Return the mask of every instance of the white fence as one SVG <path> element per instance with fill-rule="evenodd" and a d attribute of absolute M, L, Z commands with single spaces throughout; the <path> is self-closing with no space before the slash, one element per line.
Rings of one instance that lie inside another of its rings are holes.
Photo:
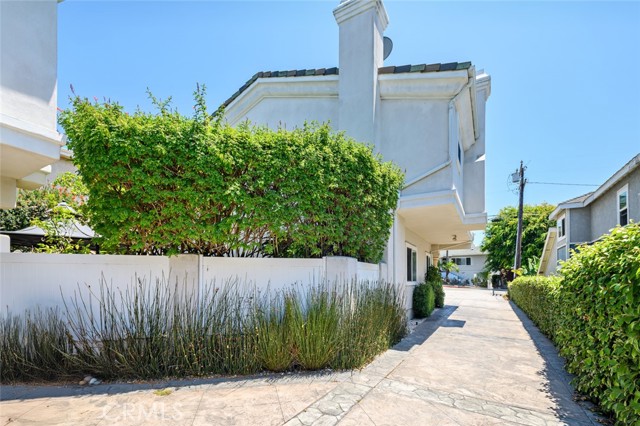
<path fill-rule="evenodd" d="M 200 294 L 206 284 L 223 284 L 233 279 L 261 289 L 278 290 L 295 283 L 303 285 L 310 285 L 326 280 L 330 282 L 340 281 L 363 280 L 375 281 L 386 275 L 386 265 L 367 264 L 348 257 L 328 257 L 320 259 L 223 258 L 214 258 L 195 255 L 183 255 L 171 257 L 155 256 L 77 255 L 18 253 L 0 253 L 0 302 L 2 316 L 9 312 L 16 314 L 37 307 L 62 307 L 63 300 L 69 300 L 77 292 L 98 294 L 102 278 L 106 284 L 125 290 L 138 280 L 154 286 L 157 279 L 167 280 L 171 283 L 177 283 Z M 409 302 L 407 309 L 412 308 Z"/>

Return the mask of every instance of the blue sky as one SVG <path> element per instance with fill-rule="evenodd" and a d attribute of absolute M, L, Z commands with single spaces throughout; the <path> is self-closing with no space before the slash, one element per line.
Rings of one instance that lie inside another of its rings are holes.
<path fill-rule="evenodd" d="M 385 1 L 390 23 L 385 33 L 395 44 L 386 65 L 472 61 L 477 70 L 485 69 L 492 77 L 492 93 L 487 106 L 486 206 L 489 215 L 496 214 L 501 207 L 517 204 L 517 195 L 509 189 L 508 177 L 523 159 L 529 181 L 586 184 L 600 184 L 640 151 L 640 2 L 558 2 L 548 1 L 524 2 Z M 331 12 L 340 1 L 181 2 L 155 1 L 97 1 L 67 0 L 59 4 L 59 107 L 68 107 L 69 84 L 73 84 L 77 95 L 112 99 L 131 109 L 151 109 L 145 93 L 148 86 L 157 97 L 173 96 L 173 104 L 183 114 L 190 114 L 195 83 L 207 85 L 207 99 L 212 111 L 258 71 L 315 68 L 338 66 L 338 27 Z M 595 187 L 529 184 L 525 191 L 525 203 L 557 203 L 591 190 Z"/>

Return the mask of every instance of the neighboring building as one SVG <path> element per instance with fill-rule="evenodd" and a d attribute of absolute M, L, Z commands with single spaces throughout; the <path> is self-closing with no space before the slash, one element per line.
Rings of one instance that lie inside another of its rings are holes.
<path fill-rule="evenodd" d="M 640 153 L 634 157 L 595 191 L 560 203 L 550 215 L 550 219 L 556 220 L 558 226 L 549 230 L 543 251 L 540 267 L 538 274 L 549 275 L 555 273 L 559 261 L 565 260 L 571 255 L 571 251 L 582 244 L 591 244 L 599 239 L 617 225 L 626 225 L 632 220 L 636 222 L 640 221 Z"/>
<path fill-rule="evenodd" d="M 487 258 L 487 253 L 481 251 L 479 247 L 473 246 L 468 249 L 440 250 L 440 255 L 443 261 L 450 260 L 458 266 L 459 270 L 457 273 L 463 280 L 471 282 L 472 279 L 484 271 L 485 265 Z M 447 251 L 449 256 L 447 259 Z"/>
<path fill-rule="evenodd" d="M 44 184 L 51 164 L 59 160 L 61 147 L 64 143 L 61 136 L 56 130 L 57 96 L 57 0 L 42 0 L 38 1 L 0 1 L 0 166 L 0 208 L 6 209 L 15 207 L 17 188 L 34 189 Z"/>
<path fill-rule="evenodd" d="M 349 0 L 341 3 L 333 12 L 339 27 L 339 68 L 315 69 L 257 73 L 226 102 L 226 120 L 234 126 L 248 119 L 253 123 L 276 127 L 281 124 L 290 129 L 307 121 L 331 122 L 332 126 L 359 141 L 370 144 L 387 160 L 392 160 L 406 172 L 406 183 L 400 195 L 396 216 L 385 256 L 387 270 L 385 278 L 393 282 L 415 283 L 421 281 L 428 264 L 436 261 L 440 248 L 471 241 L 470 231 L 484 229 L 487 218 L 485 209 L 485 105 L 491 90 L 490 77 L 482 72 L 478 73 L 470 62 L 422 65 L 383 66 L 383 33 L 389 21 L 385 8 L 381 0 Z"/>

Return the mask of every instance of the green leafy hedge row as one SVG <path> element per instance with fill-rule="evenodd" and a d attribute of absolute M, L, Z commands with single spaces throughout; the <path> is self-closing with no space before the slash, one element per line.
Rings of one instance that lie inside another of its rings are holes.
<path fill-rule="evenodd" d="M 617 227 L 601 240 L 590 246 L 583 246 L 561 265 L 561 279 L 520 277 L 510 284 L 510 294 L 513 300 L 552 338 L 567 361 L 567 370 L 576 375 L 575 383 L 578 390 L 597 399 L 604 409 L 613 412 L 620 425 L 640 424 L 640 225 L 633 223 L 624 227 Z"/>
<path fill-rule="evenodd" d="M 60 122 L 68 137 L 68 146 L 74 151 L 74 160 L 89 190 L 88 208 L 91 226 L 103 237 L 102 247 L 117 252 L 144 254 L 196 253 L 212 256 L 320 257 L 330 255 L 349 256 L 376 264 L 380 259 L 387 240 L 403 178 L 401 171 L 391 163 L 382 161 L 370 148 L 331 130 L 328 125 L 311 124 L 292 130 L 251 127 L 248 123 L 234 129 L 207 113 L 203 90 L 197 90 L 194 117 L 186 117 L 167 108 L 166 104 L 156 102 L 160 111 L 155 114 L 140 112 L 128 114 L 116 103 L 94 103 L 76 96 L 72 108 L 61 113 Z"/>

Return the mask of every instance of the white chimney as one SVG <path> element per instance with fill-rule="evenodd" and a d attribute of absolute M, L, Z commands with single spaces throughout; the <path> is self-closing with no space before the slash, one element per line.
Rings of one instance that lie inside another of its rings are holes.
<path fill-rule="evenodd" d="M 358 141 L 373 144 L 375 135 L 374 126 L 376 112 L 379 102 L 377 78 L 379 68 L 383 66 L 383 34 L 388 24 L 388 16 L 381 0 L 345 0 L 333 12 L 339 28 L 339 128 Z"/>

